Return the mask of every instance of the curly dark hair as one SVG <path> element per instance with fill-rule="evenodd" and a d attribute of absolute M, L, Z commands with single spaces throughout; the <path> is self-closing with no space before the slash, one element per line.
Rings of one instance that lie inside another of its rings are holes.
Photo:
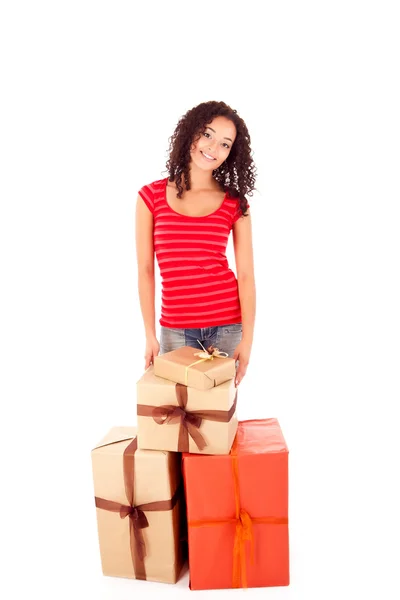
<path fill-rule="evenodd" d="M 222 101 L 208 101 L 200 104 L 187 111 L 180 119 L 173 134 L 169 139 L 170 143 L 169 150 L 169 159 L 166 164 L 170 182 L 174 181 L 178 190 L 177 198 L 181 198 L 183 193 L 182 177 L 187 190 L 191 190 L 189 165 L 190 161 L 190 151 L 192 144 L 197 142 L 205 131 L 206 127 L 216 116 L 223 116 L 232 121 L 236 128 L 237 134 L 228 157 L 218 168 L 213 171 L 213 177 L 218 183 L 223 191 L 233 198 L 239 198 L 240 207 L 245 217 L 249 205 L 245 195 L 252 196 L 257 170 L 253 162 L 250 144 L 250 136 L 246 124 L 236 111 Z"/>

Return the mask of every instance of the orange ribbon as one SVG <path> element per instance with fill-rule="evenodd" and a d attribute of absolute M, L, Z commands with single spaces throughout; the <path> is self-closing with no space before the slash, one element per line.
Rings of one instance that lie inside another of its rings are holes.
<path fill-rule="evenodd" d="M 236 437 L 231 452 L 235 500 L 235 517 L 233 518 L 204 521 L 189 521 L 188 527 L 196 527 L 213 526 L 228 523 L 235 524 L 235 534 L 233 550 L 233 565 L 232 588 L 247 587 L 246 550 L 246 542 L 250 542 L 250 562 L 254 565 L 254 541 L 253 524 L 288 524 L 288 519 L 285 517 L 251 517 L 247 511 L 240 507 L 239 478 L 237 448 L 237 439 Z"/>

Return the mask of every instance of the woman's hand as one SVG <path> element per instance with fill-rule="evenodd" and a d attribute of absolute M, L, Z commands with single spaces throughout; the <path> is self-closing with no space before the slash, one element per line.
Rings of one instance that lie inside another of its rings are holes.
<path fill-rule="evenodd" d="M 251 344 L 242 339 L 242 340 L 236 348 L 234 352 L 233 358 L 239 361 L 239 365 L 236 373 L 235 384 L 236 388 L 240 383 L 246 373 L 250 358 L 251 350 Z"/>
<path fill-rule="evenodd" d="M 145 361 L 145 370 L 147 370 L 150 365 L 154 364 L 154 357 L 159 354 L 160 346 L 158 341 L 156 337 L 146 338 Z"/>

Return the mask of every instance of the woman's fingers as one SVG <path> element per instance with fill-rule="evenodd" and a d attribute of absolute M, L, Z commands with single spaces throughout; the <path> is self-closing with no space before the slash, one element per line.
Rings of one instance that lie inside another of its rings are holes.
<path fill-rule="evenodd" d="M 247 369 L 247 364 L 244 364 L 244 362 L 239 360 L 239 366 L 236 373 L 235 383 L 236 387 L 239 385 L 246 373 Z"/>
<path fill-rule="evenodd" d="M 147 353 L 145 356 L 145 370 L 147 370 L 153 362 L 153 354 L 151 353 Z"/>

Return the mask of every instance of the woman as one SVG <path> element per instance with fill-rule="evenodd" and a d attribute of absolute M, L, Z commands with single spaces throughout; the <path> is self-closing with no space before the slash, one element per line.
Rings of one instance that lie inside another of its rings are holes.
<path fill-rule="evenodd" d="M 250 138 L 246 125 L 236 112 L 223 102 L 209 101 L 192 108 L 180 119 L 170 140 L 169 159 L 167 163 L 168 177 L 145 185 L 139 190 L 136 209 L 136 241 L 139 295 L 146 336 L 145 365 L 146 370 L 159 352 L 164 353 L 182 346 L 191 346 L 201 350 L 199 342 L 206 348 L 215 347 L 237 360 L 236 382 L 238 386 L 246 372 L 252 348 L 255 314 L 255 287 L 253 261 L 251 222 L 246 195 L 253 195 L 256 168 L 251 157 Z M 162 280 L 162 289 L 160 346 L 156 335 L 155 311 L 154 252 L 156 256 Z M 229 266 L 225 253 L 229 234 L 232 229 L 237 278 Z"/>

